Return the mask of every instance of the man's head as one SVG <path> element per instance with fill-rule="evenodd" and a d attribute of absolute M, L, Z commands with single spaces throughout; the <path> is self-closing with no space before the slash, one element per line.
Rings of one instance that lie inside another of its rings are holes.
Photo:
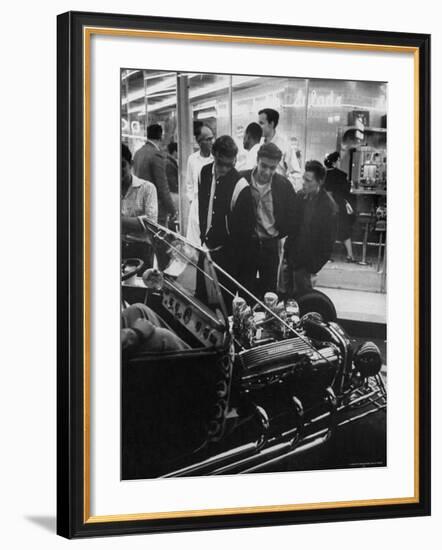
<path fill-rule="evenodd" d="M 130 182 L 131 174 L 132 160 L 132 156 L 130 151 L 128 147 L 124 144 L 122 144 L 121 149 L 121 180 L 122 184 Z"/>
<path fill-rule="evenodd" d="M 258 111 L 259 120 L 259 124 L 262 129 L 263 135 L 265 138 L 269 138 L 273 137 L 274 133 L 279 121 L 279 113 L 275 110 L 270 108 L 266 108 Z"/>
<path fill-rule="evenodd" d="M 177 143 L 172 141 L 172 142 L 169 143 L 167 147 L 169 155 L 173 156 L 176 160 L 178 156 L 178 145 Z"/>
<path fill-rule="evenodd" d="M 255 178 L 257 182 L 264 185 L 270 182 L 282 157 L 282 152 L 274 143 L 270 142 L 262 145 L 259 149 L 257 155 L 257 167 L 255 173 Z"/>
<path fill-rule="evenodd" d="M 147 131 L 147 139 L 157 141 L 161 141 L 163 133 L 162 127 L 158 124 L 153 124 L 148 126 Z"/>
<path fill-rule="evenodd" d="M 249 150 L 256 144 L 259 143 L 262 137 L 262 129 L 260 125 L 252 121 L 247 127 L 244 135 L 243 142 L 244 149 Z"/>
<path fill-rule="evenodd" d="M 155 333 L 156 328 L 151 321 L 143 318 L 140 318 L 135 320 L 131 328 L 121 328 L 121 345 L 123 351 L 139 346 L 140 344 L 149 340 Z"/>
<path fill-rule="evenodd" d="M 212 130 L 207 126 L 202 125 L 196 128 L 195 133 L 195 137 L 198 144 L 200 148 L 201 153 L 203 156 L 207 156 L 211 155 L 214 136 Z"/>
<path fill-rule="evenodd" d="M 233 139 L 227 135 L 223 135 L 216 139 L 215 143 L 213 144 L 212 153 L 214 157 L 216 179 L 224 176 L 234 168 L 238 151 L 238 149 Z"/>
<path fill-rule="evenodd" d="M 304 193 L 308 195 L 316 193 L 320 188 L 325 180 L 326 174 L 326 170 L 320 162 L 315 160 L 311 160 L 306 162 L 305 167 L 305 171 L 303 177 L 303 189 Z"/>
<path fill-rule="evenodd" d="M 195 137 L 196 137 L 199 132 L 199 131 L 203 125 L 204 127 L 204 122 L 200 120 L 197 120 L 193 121 L 193 133 Z"/>

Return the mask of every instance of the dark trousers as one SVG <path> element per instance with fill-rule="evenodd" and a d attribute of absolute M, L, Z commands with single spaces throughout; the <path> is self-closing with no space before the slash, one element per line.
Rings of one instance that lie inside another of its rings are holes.
<path fill-rule="evenodd" d="M 196 279 L 196 297 L 209 306 L 213 306 L 212 300 L 217 297 L 211 295 L 215 286 L 205 274 L 207 270 L 207 265 L 204 260 L 205 256 L 201 254 L 198 263 L 198 267 Z M 219 283 L 222 296 L 224 303 L 229 314 L 231 311 L 231 306 L 233 297 L 237 289 L 230 279 L 220 272 L 215 267 L 215 273 Z M 213 250 L 210 254 L 212 260 L 222 269 L 234 277 L 236 270 L 232 262 L 230 251 L 225 246 L 217 250 Z M 208 285 L 210 289 L 208 292 Z"/>
<path fill-rule="evenodd" d="M 295 268 L 288 263 L 286 258 L 284 258 L 279 279 L 279 294 L 284 297 L 291 298 L 303 295 L 313 289 L 312 282 L 312 274 L 306 268 L 298 266 Z"/>
<path fill-rule="evenodd" d="M 256 270 L 252 264 L 253 252 L 250 242 L 241 245 L 234 249 L 230 245 L 225 245 L 216 249 L 212 249 L 210 255 L 213 261 L 250 292 L 253 292 L 253 282 L 256 275 Z M 241 291 L 239 287 L 226 276 L 219 271 L 215 269 L 217 278 L 220 286 L 223 299 L 228 313 L 231 314 L 232 304 L 232 300 L 237 293 L 248 301 L 249 298 L 247 293 Z M 196 296 L 207 304 L 207 296 L 206 285 L 207 281 L 204 276 L 205 267 L 201 257 L 198 265 L 200 269 L 197 273 L 196 284 Z"/>
<path fill-rule="evenodd" d="M 312 275 L 306 268 L 300 267 L 295 268 L 292 273 L 293 275 L 293 280 L 294 294 L 299 295 L 304 294 L 312 289 Z"/>
<path fill-rule="evenodd" d="M 280 259 L 279 254 L 279 238 L 274 238 L 264 239 L 256 238 L 252 242 L 251 252 L 249 255 L 251 268 L 255 282 L 255 292 L 259 298 L 262 298 L 266 292 L 277 292 L 278 267 Z M 259 273 L 259 279 L 256 280 L 257 273 Z"/>

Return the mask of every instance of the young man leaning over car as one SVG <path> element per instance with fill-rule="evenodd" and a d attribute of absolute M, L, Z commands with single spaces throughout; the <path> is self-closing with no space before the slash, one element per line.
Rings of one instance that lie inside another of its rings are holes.
<path fill-rule="evenodd" d="M 298 202 L 292 185 L 287 178 L 276 172 L 282 157 L 282 152 L 273 142 L 262 144 L 257 153 L 257 165 L 251 170 L 240 172 L 249 184 L 253 200 L 255 219 L 255 230 L 249 253 L 249 264 L 252 271 L 252 281 L 255 286 L 256 273 L 259 273 L 259 284 L 256 293 L 261 299 L 266 291 L 277 292 L 277 285 L 278 269 L 280 262 L 281 240 L 296 231 L 299 224 Z"/>
<path fill-rule="evenodd" d="M 299 193 L 302 216 L 302 221 L 298 232 L 288 237 L 285 246 L 285 253 L 289 269 L 290 279 L 287 295 L 306 293 L 312 289 L 312 275 L 317 274 L 330 258 L 336 236 L 337 226 L 337 205 L 323 187 L 326 174 L 325 167 L 317 160 L 306 161 L 303 179 L 303 192 Z"/>

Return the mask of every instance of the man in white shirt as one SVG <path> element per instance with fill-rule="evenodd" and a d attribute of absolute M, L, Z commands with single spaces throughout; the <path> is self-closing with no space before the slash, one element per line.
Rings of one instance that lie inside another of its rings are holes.
<path fill-rule="evenodd" d="M 247 127 L 244 136 L 243 141 L 243 145 L 246 152 L 246 155 L 243 161 L 239 165 L 239 167 L 237 163 L 236 169 L 239 171 L 248 170 L 254 169 L 257 164 L 257 154 L 259 149 L 261 145 L 260 143 L 262 136 L 262 130 L 260 125 L 252 121 Z"/>
<path fill-rule="evenodd" d="M 279 112 L 270 108 L 266 108 L 258 111 L 259 123 L 262 129 L 263 135 L 261 143 L 267 143 L 272 142 L 281 150 L 282 154 L 281 160 L 277 168 L 277 172 L 292 181 L 301 170 L 298 159 L 285 139 L 275 131 L 279 121 Z"/>
<path fill-rule="evenodd" d="M 186 179 L 186 190 L 190 205 L 188 220 L 186 237 L 197 245 L 201 245 L 198 215 L 198 188 L 199 178 L 202 167 L 213 162 L 212 147 L 214 138 L 212 130 L 206 126 L 202 125 L 196 127 L 194 134 L 200 149 L 188 156 Z"/>
<path fill-rule="evenodd" d="M 189 155 L 187 163 L 186 182 L 186 186 L 187 196 L 190 203 L 197 197 L 198 191 L 198 180 L 202 167 L 214 161 L 211 152 L 214 138 L 212 130 L 208 127 L 204 125 L 196 129 L 195 136 L 197 142 L 199 146 L 199 150 Z"/>

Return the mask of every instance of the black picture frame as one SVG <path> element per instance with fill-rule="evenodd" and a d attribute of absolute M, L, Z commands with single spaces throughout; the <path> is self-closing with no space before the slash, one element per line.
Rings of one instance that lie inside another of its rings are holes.
<path fill-rule="evenodd" d="M 57 69 L 58 88 L 57 111 L 58 164 L 57 169 L 58 189 L 57 254 L 58 286 L 57 290 L 58 314 L 57 449 L 57 533 L 66 538 L 262 526 L 430 515 L 430 257 L 430 35 L 420 34 L 262 24 L 78 12 L 69 12 L 58 16 Z M 85 343 L 84 272 L 88 269 L 85 233 L 84 185 L 84 31 L 86 27 L 194 33 L 293 40 L 373 46 L 382 46 L 412 49 L 418 62 L 418 138 L 416 145 L 419 150 L 418 187 L 418 254 L 419 288 L 417 298 L 419 319 L 418 330 L 418 393 L 416 397 L 419 433 L 418 449 L 417 496 L 413 502 L 305 509 L 203 515 L 199 517 L 172 517 L 96 520 L 89 515 L 88 491 L 85 485 L 85 475 L 89 475 L 88 466 L 85 462 L 84 403 L 89 398 L 84 369 Z"/>

